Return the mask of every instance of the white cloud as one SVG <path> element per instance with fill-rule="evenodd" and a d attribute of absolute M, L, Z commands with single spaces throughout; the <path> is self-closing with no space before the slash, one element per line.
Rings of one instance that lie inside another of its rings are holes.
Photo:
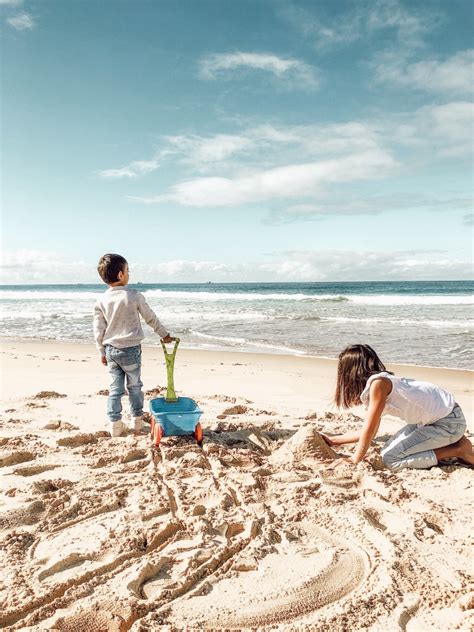
<path fill-rule="evenodd" d="M 134 161 L 123 167 L 106 169 L 96 172 L 99 177 L 107 179 L 120 179 L 127 178 L 131 179 L 136 178 L 142 175 L 145 175 L 158 169 L 160 165 L 159 158 L 160 157 L 156 156 L 150 160 L 140 160 Z"/>
<path fill-rule="evenodd" d="M 283 126 L 264 124 L 241 130 L 237 133 L 219 133 L 212 135 L 171 135 L 161 137 L 161 147 L 151 159 L 137 160 L 119 168 L 110 168 L 96 172 L 100 177 L 108 179 L 135 178 L 157 170 L 163 162 L 173 160 L 197 173 L 211 173 L 233 179 L 244 175 L 302 163 L 312 163 L 316 161 L 372 152 L 395 153 L 397 147 L 410 148 L 414 152 L 427 154 L 433 160 L 442 157 L 454 157 L 473 153 L 472 134 L 474 122 L 474 105 L 467 101 L 453 101 L 440 105 L 424 106 L 414 111 L 401 114 L 391 113 L 379 117 L 373 116 L 370 121 L 349 121 L 345 123 Z M 407 167 L 411 163 L 405 159 Z"/>
<path fill-rule="evenodd" d="M 319 85 L 319 70 L 299 60 L 291 58 L 284 58 L 273 54 L 259 53 L 236 52 L 234 53 L 212 54 L 201 59 L 199 65 L 199 73 L 202 79 L 211 80 L 223 78 L 235 77 L 235 72 L 245 70 L 269 72 L 279 79 L 287 81 L 291 86 L 303 89 L 316 89 Z"/>
<path fill-rule="evenodd" d="M 441 144 L 441 152 L 447 156 L 471 155 L 474 147 L 473 135 L 474 129 L 474 103 L 464 102 L 453 102 L 447 104 L 422 108 L 419 113 L 420 117 L 426 116 L 423 122 L 423 132 L 434 141 Z"/>
<path fill-rule="evenodd" d="M 384 195 L 360 195 L 335 193 L 337 194 L 325 194 L 310 203 L 292 205 L 270 211 L 265 223 L 274 224 L 282 224 L 300 221 L 317 221 L 329 216 L 352 215 L 376 215 L 386 212 L 402 212 L 419 211 L 452 212 L 472 208 L 472 199 L 468 197 L 453 197 L 442 199 L 431 196 L 420 196 L 413 193 L 408 194 Z"/>
<path fill-rule="evenodd" d="M 474 117 L 474 104 L 466 101 L 455 101 L 440 105 L 423 106 L 416 111 L 400 117 L 389 119 L 380 125 L 380 132 L 387 142 L 393 142 L 410 147 L 418 153 L 427 153 L 427 159 L 431 162 L 441 158 L 453 158 L 465 156 L 472 157 L 473 147 Z"/>
<path fill-rule="evenodd" d="M 188 164 L 199 170 L 206 170 L 210 167 L 215 167 L 216 163 L 222 164 L 222 162 L 234 156 L 255 148 L 255 139 L 250 135 L 245 134 L 241 135 L 233 134 L 217 134 L 217 135 L 205 137 L 197 135 L 180 135 L 164 137 L 164 141 L 168 143 L 168 148 L 163 151 L 163 154 L 170 155 L 178 155 L 184 164 Z"/>
<path fill-rule="evenodd" d="M 369 32 L 376 32 L 382 30 L 392 29 L 395 31 L 398 41 L 406 46 L 420 46 L 425 35 L 438 27 L 442 19 L 439 13 L 433 10 L 421 9 L 412 7 L 408 8 L 396 0 L 379 0 L 375 2 L 369 3 L 367 15 L 367 28 Z"/>
<path fill-rule="evenodd" d="M 163 145 L 152 160 L 135 161 L 123 167 L 102 170 L 97 172 L 100 177 L 112 179 L 136 177 L 154 170 L 159 167 L 160 162 L 174 158 L 180 163 L 198 172 L 205 173 L 218 169 L 220 174 L 241 172 L 286 165 L 292 161 L 309 161 L 323 157 L 333 157 L 350 153 L 377 150 L 380 143 L 380 134 L 371 125 L 355 122 L 339 124 L 282 127 L 278 128 L 268 124 L 247 129 L 235 134 L 220 133 L 206 136 L 192 135 L 162 136 Z"/>
<path fill-rule="evenodd" d="M 411 280 L 422 279 L 426 280 L 461 279 L 472 278 L 472 262 L 447 258 L 444 252 L 423 251 L 392 251 L 388 252 L 341 250 L 331 251 L 293 251 L 285 253 L 286 258 L 265 265 L 265 268 L 279 279 L 287 281 L 305 281 L 398 280 Z"/>
<path fill-rule="evenodd" d="M 412 150 L 412 157 L 404 160 L 407 169 L 424 154 L 423 160 L 433 160 L 472 154 L 472 143 L 470 131 L 473 127 L 474 105 L 467 101 L 455 101 L 444 104 L 425 106 L 414 111 L 401 114 L 393 113 L 375 116 L 366 121 L 350 121 L 342 123 L 311 125 L 275 126 L 271 124 L 264 124 L 240 130 L 236 133 L 219 133 L 212 135 L 172 135 L 162 137 L 160 149 L 151 160 L 136 161 L 117 169 L 106 169 L 97 173 L 103 178 L 134 178 L 157 169 L 162 162 L 173 160 L 196 175 L 203 174 L 215 177 L 233 180 L 254 174 L 299 164 L 307 164 L 326 159 L 344 158 L 354 154 L 377 152 L 394 154 L 400 147 Z"/>
<path fill-rule="evenodd" d="M 437 59 L 426 59 L 419 61 L 410 61 L 399 53 L 386 54 L 374 63 L 374 78 L 376 82 L 390 84 L 394 86 L 404 86 L 414 90 L 418 90 L 436 93 L 454 95 L 472 95 L 473 89 L 473 72 L 474 50 L 461 51 L 443 60 Z"/>
<path fill-rule="evenodd" d="M 316 49 L 321 51 L 339 48 L 382 31 L 392 32 L 397 42 L 405 47 L 414 48 L 422 46 L 424 36 L 438 26 L 441 18 L 439 14 L 432 10 L 407 8 L 395 0 L 373 0 L 367 4 L 355 3 L 355 9 L 341 11 L 333 19 L 321 19 L 317 3 L 310 9 L 284 4 L 279 12 L 282 18 L 305 37 L 313 42 Z"/>
<path fill-rule="evenodd" d="M 391 251 L 387 252 L 344 250 L 316 251 L 294 251 L 271 254 L 271 261 L 265 262 L 224 263 L 213 261 L 176 260 L 151 266 L 140 264 L 132 264 L 134 278 L 138 278 L 143 282 L 156 282 L 157 277 L 162 282 L 206 282 L 210 280 L 216 282 L 289 281 L 323 281 L 418 280 L 471 279 L 473 273 L 472 262 L 449 258 L 445 252 L 428 250 L 410 251 Z"/>
<path fill-rule="evenodd" d="M 173 186 L 168 194 L 150 198 L 130 198 L 145 203 L 158 203 L 166 201 L 172 201 L 181 205 L 203 207 L 232 206 L 281 198 L 286 199 L 306 197 L 320 193 L 323 187 L 329 184 L 379 178 L 396 167 L 396 162 L 388 153 L 381 150 L 375 150 L 350 155 L 336 159 L 308 163 L 287 165 L 263 171 L 256 171 L 232 178 L 218 177 L 197 178 L 179 183 Z"/>
<path fill-rule="evenodd" d="M 17 30 L 21 31 L 26 30 L 31 30 L 35 28 L 35 23 L 32 17 L 29 13 L 23 12 L 12 17 L 7 19 L 7 23 L 11 26 Z"/>
<path fill-rule="evenodd" d="M 313 281 L 426 280 L 471 279 L 473 273 L 472 262 L 448 257 L 445 252 L 430 250 L 406 251 L 359 251 L 355 250 L 301 251 L 296 250 L 272 254 L 268 262 L 250 261 L 237 264 L 212 261 L 175 260 L 152 265 L 131 261 L 133 278 L 144 282 L 204 282 L 210 280 L 216 282 L 274 281 Z M 96 262 L 70 261 L 55 252 L 19 251 L 3 254 L 2 276 L 2 284 L 55 283 L 97 283 Z"/>
<path fill-rule="evenodd" d="M 93 276 L 90 272 L 92 264 L 87 264 L 83 262 L 72 262 L 65 260 L 63 256 L 53 251 L 25 250 L 15 251 L 1 251 L 0 256 L 0 278 L 1 284 L 23 284 L 46 283 L 70 283 L 82 282 L 82 279 L 92 281 Z M 94 265 L 91 270 L 96 270 Z"/>
<path fill-rule="evenodd" d="M 184 176 L 167 190 L 156 195 L 136 196 L 130 199 L 146 204 L 175 203 L 185 206 L 206 207 L 232 207 L 252 203 L 269 203 L 269 222 L 283 222 L 313 219 L 334 214 L 374 214 L 386 210 L 418 208 L 430 209 L 453 202 L 457 204 L 452 195 L 445 200 L 414 201 L 413 196 L 381 197 L 373 190 L 362 196 L 349 190 L 347 184 L 352 182 L 369 181 L 400 174 L 400 170 L 411 173 L 434 162 L 473 155 L 474 104 L 465 101 L 455 101 L 441 105 L 424 106 L 412 112 L 374 116 L 371 120 L 319 125 L 276 126 L 265 124 L 241 130 L 234 134 L 164 136 L 162 146 L 152 161 L 136 161 L 120 169 L 110 169 L 99 172 L 104 178 L 133 177 L 156 168 L 159 161 L 173 160 L 190 172 L 190 176 Z M 345 183 L 345 191 L 337 190 Z M 288 206 L 282 209 L 282 203 L 286 201 Z"/>
<path fill-rule="evenodd" d="M 232 172 L 245 170 L 254 167 L 268 167 L 288 164 L 289 161 L 307 160 L 375 149 L 379 147 L 379 133 L 369 125 L 356 122 L 341 124 L 291 126 L 278 128 L 268 124 L 247 129 L 237 134 L 218 134 L 213 136 L 185 135 L 163 137 L 167 145 L 161 155 L 176 155 L 183 164 L 189 165 L 198 171 L 205 172 L 218 167 L 221 173 L 228 171 Z"/>

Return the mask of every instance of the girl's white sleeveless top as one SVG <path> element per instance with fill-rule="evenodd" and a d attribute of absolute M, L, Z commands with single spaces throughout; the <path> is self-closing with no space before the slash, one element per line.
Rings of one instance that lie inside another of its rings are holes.
<path fill-rule="evenodd" d="M 392 381 L 392 390 L 387 398 L 383 414 L 395 416 L 409 423 L 428 425 L 446 416 L 452 412 L 455 404 L 454 396 L 450 393 L 431 383 L 405 378 L 400 378 L 385 372 L 381 372 L 370 377 L 360 397 L 363 404 L 368 408 L 370 387 L 374 380 L 384 376 Z"/>

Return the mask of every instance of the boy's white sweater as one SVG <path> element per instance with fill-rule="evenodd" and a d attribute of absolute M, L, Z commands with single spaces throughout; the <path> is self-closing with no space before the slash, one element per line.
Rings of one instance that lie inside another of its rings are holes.
<path fill-rule="evenodd" d="M 138 291 L 125 286 L 115 286 L 108 289 L 96 303 L 94 310 L 93 329 L 97 348 L 101 354 L 105 356 L 104 345 L 110 345 L 121 349 L 138 345 L 144 338 L 140 318 L 140 314 L 147 324 L 162 338 L 169 334 L 147 303 L 144 296 Z"/>

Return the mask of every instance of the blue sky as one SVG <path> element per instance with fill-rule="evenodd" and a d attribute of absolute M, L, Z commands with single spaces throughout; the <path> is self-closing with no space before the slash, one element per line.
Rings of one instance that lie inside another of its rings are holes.
<path fill-rule="evenodd" d="M 195 0 L 0 0 L 2 51 L 2 283 L 96 282 L 95 262 L 103 252 L 121 252 L 131 263 L 133 279 L 144 282 L 447 279 L 472 278 L 472 159 L 473 155 L 472 50 L 473 4 L 468 0 L 405 2 L 398 0 L 345 1 Z"/>

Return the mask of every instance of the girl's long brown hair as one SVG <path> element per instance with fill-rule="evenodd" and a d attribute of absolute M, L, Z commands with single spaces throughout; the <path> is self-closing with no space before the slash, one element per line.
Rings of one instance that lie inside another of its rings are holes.
<path fill-rule="evenodd" d="M 376 353 L 369 345 L 359 344 L 347 347 L 340 353 L 338 363 L 336 390 L 334 400 L 338 407 L 348 408 L 355 405 L 361 404 L 360 396 L 364 389 L 367 381 L 370 376 L 387 370 L 379 358 Z"/>

